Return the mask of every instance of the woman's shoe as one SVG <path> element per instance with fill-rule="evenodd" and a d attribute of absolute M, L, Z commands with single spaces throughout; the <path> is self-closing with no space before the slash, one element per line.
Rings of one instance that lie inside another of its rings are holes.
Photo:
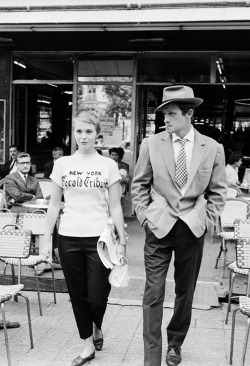
<path fill-rule="evenodd" d="M 81 366 L 88 362 L 89 361 L 93 360 L 95 357 L 95 350 L 93 353 L 88 356 L 84 358 L 83 359 L 80 355 L 78 356 L 72 361 L 71 366 Z"/>
<path fill-rule="evenodd" d="M 101 337 L 97 339 L 93 339 L 93 343 L 95 347 L 95 348 L 97 351 L 101 351 L 102 349 L 104 340 L 103 339 L 103 335 L 102 333 L 102 337 Z"/>

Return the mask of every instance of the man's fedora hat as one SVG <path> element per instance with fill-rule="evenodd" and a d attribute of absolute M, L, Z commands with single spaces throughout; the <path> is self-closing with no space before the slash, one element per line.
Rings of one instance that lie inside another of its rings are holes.
<path fill-rule="evenodd" d="M 161 111 L 166 104 L 177 102 L 182 102 L 191 103 L 196 107 L 203 103 L 203 99 L 194 97 L 194 94 L 193 89 L 187 86 L 179 85 L 172 85 L 174 86 L 170 86 L 163 89 L 163 93 L 162 104 L 156 108 L 156 111 Z"/>

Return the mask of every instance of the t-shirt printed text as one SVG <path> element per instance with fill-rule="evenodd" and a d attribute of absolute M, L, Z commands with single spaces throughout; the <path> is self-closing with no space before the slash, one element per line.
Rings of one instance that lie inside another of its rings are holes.
<path fill-rule="evenodd" d="M 103 180 L 101 177 L 102 177 L 102 172 L 100 171 L 89 171 L 85 172 L 86 176 L 84 177 L 84 171 L 80 171 L 76 170 L 78 171 L 69 171 L 68 175 L 66 174 L 62 176 L 62 184 L 63 188 L 70 187 L 76 187 L 97 188 L 104 188 L 104 189 L 108 188 L 108 182 Z"/>

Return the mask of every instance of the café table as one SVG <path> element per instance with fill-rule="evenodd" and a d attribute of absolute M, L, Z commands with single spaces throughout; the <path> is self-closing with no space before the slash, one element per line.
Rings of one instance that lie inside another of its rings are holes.
<path fill-rule="evenodd" d="M 47 210 L 49 206 L 49 201 L 44 199 L 45 200 L 32 200 L 24 202 L 22 204 L 23 207 L 37 209 L 43 209 Z M 62 203 L 61 201 L 61 209 L 63 209 L 64 205 L 63 201 Z"/>

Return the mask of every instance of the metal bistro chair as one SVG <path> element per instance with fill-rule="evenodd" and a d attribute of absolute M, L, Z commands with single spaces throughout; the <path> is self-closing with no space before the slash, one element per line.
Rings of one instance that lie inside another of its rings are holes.
<path fill-rule="evenodd" d="M 240 267 L 237 266 L 237 261 L 233 261 L 228 267 L 229 271 L 229 290 L 228 303 L 225 324 L 227 324 L 228 320 L 229 313 L 231 310 L 231 300 L 232 296 L 235 277 L 238 274 L 247 276 L 249 273 L 249 269 L 244 268 Z M 242 239 L 250 239 L 250 220 L 248 219 L 236 219 L 234 225 L 234 231 L 235 239 L 236 241 Z"/>
<path fill-rule="evenodd" d="M 1 208 L 0 211 L 0 229 L 7 225 L 11 225 L 16 224 L 17 220 L 18 213 L 12 213 L 9 209 L 5 208 Z"/>
<path fill-rule="evenodd" d="M 38 299 L 40 315 L 42 316 L 42 309 L 40 293 L 39 283 L 37 271 L 37 266 L 42 263 L 46 263 L 51 266 L 52 278 L 52 282 L 54 298 L 54 303 L 56 304 L 55 280 L 54 273 L 54 269 L 51 260 L 45 259 L 43 255 L 29 255 L 29 257 L 21 260 L 21 265 L 17 259 L 12 257 L 8 258 L 0 258 L 0 260 L 5 262 L 3 277 L 5 277 L 6 269 L 7 265 L 9 264 L 20 267 L 19 270 L 18 283 L 20 283 L 21 273 L 21 267 L 22 266 L 33 266 L 35 272 L 35 276 L 37 289 Z M 45 228 L 46 212 L 41 210 L 36 210 L 32 213 L 19 213 L 18 220 L 18 224 L 22 230 L 30 230 L 33 235 L 39 235 L 39 246 L 43 239 Z"/>
<path fill-rule="evenodd" d="M 2 189 L 0 189 L 0 208 L 7 208 L 7 204 L 5 191 Z"/>
<path fill-rule="evenodd" d="M 223 230 L 217 234 L 221 240 L 220 250 L 216 260 L 215 268 L 217 268 L 221 255 L 223 255 L 222 262 L 222 270 L 221 277 L 224 278 L 224 274 L 227 262 L 227 254 L 228 248 L 230 244 L 235 242 L 234 233 L 234 223 L 236 219 L 247 219 L 250 213 L 250 203 L 242 198 L 227 198 L 225 206 L 223 211 L 220 216 L 220 225 Z"/>
<path fill-rule="evenodd" d="M 234 341 L 235 325 L 236 313 L 239 309 L 243 315 L 247 316 L 247 322 L 244 342 L 243 346 L 243 350 L 241 362 L 241 366 L 244 366 L 249 335 L 250 327 L 250 271 L 248 271 L 247 291 L 246 296 L 239 296 L 239 306 L 234 309 L 232 319 L 231 343 L 230 346 L 230 359 L 229 364 L 232 365 L 233 355 L 233 347 Z M 245 239 L 238 239 L 236 249 L 237 267 L 250 270 L 250 238 Z"/>
<path fill-rule="evenodd" d="M 51 180 L 46 178 L 41 178 L 43 179 L 39 179 L 39 183 L 43 196 L 45 199 L 49 199 L 51 195 L 52 180 L 51 182 Z"/>
<path fill-rule="evenodd" d="M 18 259 L 17 260 L 21 261 L 21 258 L 27 258 L 29 255 L 31 239 L 31 233 L 30 231 L 15 229 L 15 225 L 8 228 L 0 229 L 0 257 L 8 257 L 11 255 Z M 11 366 L 10 350 L 7 329 L 7 324 L 5 312 L 5 302 L 9 301 L 13 296 L 19 296 L 23 297 L 26 301 L 28 320 L 30 340 L 31 348 L 34 348 L 33 341 L 31 322 L 30 308 L 29 301 L 28 297 L 24 294 L 20 292 L 24 287 L 21 283 L 16 285 L 0 285 L 0 297 L 1 313 L 2 317 L 5 340 L 6 350 L 7 352 L 8 366 Z"/>
<path fill-rule="evenodd" d="M 10 210 L 6 208 L 2 208 L 1 210 L 0 208 L 0 229 L 2 229 L 7 225 L 15 225 L 17 221 L 18 214 L 10 212 Z M 13 285 L 15 280 L 15 275 L 14 266 L 12 266 L 12 275 Z"/>

